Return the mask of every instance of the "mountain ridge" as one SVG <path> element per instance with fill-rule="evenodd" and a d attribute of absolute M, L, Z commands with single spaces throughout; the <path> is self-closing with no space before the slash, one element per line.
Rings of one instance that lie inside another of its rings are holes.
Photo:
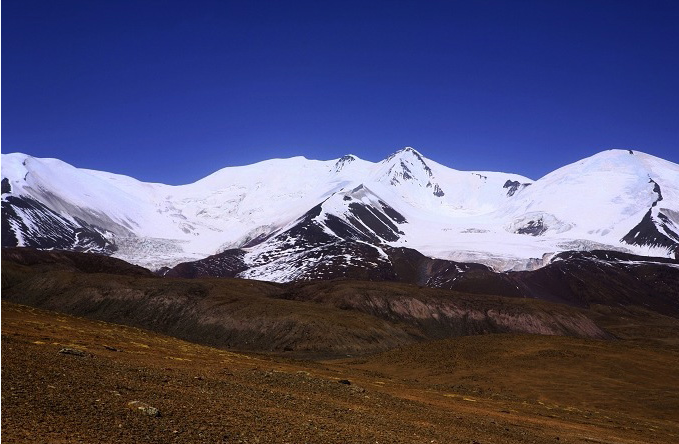
<path fill-rule="evenodd" d="M 679 253 L 679 165 L 643 153 L 624 150 L 608 150 L 556 170 L 535 181 L 517 174 L 455 170 L 433 161 L 409 146 L 374 164 L 351 154 L 325 162 L 300 157 L 273 159 L 246 166 L 224 168 L 191 184 L 176 186 L 141 182 L 127 176 L 76 168 L 56 159 L 39 159 L 18 153 L 2 154 L 2 216 L 3 246 L 26 246 L 102 252 L 154 270 L 204 258 L 228 250 L 243 250 L 244 276 L 267 280 L 281 280 L 274 270 L 299 268 L 299 256 L 314 268 L 312 261 L 369 266 L 387 258 L 382 248 L 411 248 L 431 258 L 463 262 L 479 262 L 500 271 L 529 269 L 547 265 L 552 257 L 563 251 L 605 249 L 649 256 L 672 257 Z"/>

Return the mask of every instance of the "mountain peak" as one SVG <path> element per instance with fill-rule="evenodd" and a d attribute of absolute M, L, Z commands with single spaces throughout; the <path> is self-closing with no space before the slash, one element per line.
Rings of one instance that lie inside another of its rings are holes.
<path fill-rule="evenodd" d="M 390 184 L 395 186 L 406 183 L 413 183 L 423 188 L 431 189 L 433 196 L 440 197 L 445 194 L 439 185 L 434 180 L 434 176 L 433 172 L 426 162 L 424 157 L 418 151 L 411 147 L 405 147 L 391 155 L 381 162 L 386 170 L 383 174 Z"/>
<path fill-rule="evenodd" d="M 419 170 L 423 170 L 427 177 L 432 177 L 433 175 L 431 168 L 427 164 L 423 156 L 418 151 L 411 147 L 406 147 L 392 154 L 383 161 L 384 164 L 391 165 L 390 172 L 396 168 L 405 179 L 409 179 L 413 169 Z"/>
<path fill-rule="evenodd" d="M 395 158 L 405 158 L 414 157 L 424 164 L 423 156 L 418 151 L 411 147 L 405 147 L 393 153 L 384 160 L 385 163 Z"/>
<path fill-rule="evenodd" d="M 340 159 L 338 159 L 333 168 L 335 172 L 340 172 L 346 165 L 356 161 L 357 157 L 351 154 L 350 154 L 342 156 Z"/>

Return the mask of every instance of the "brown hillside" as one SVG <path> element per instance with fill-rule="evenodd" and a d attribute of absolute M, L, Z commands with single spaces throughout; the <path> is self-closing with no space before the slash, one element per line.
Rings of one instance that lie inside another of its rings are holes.
<path fill-rule="evenodd" d="M 594 321 L 590 313 L 583 309 L 536 300 L 463 293 L 398 283 L 336 280 L 284 285 L 238 279 L 189 279 L 103 273 L 85 273 L 56 264 L 51 269 L 42 262 L 26 265 L 8 258 L 2 264 L 2 296 L 4 300 L 96 319 L 149 329 L 199 343 L 233 349 L 266 352 L 285 352 L 298 357 L 326 357 L 370 353 L 425 340 L 474 334 L 511 332 L 603 338 L 612 337 Z"/>

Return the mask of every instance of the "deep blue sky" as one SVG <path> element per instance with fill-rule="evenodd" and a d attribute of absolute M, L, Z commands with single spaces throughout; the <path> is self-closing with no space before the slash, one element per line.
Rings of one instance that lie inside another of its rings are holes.
<path fill-rule="evenodd" d="M 350 152 L 376 162 L 402 146 L 414 146 L 426 156 L 454 168 L 517 172 L 535 179 L 560 166 L 612 147 L 638 149 L 679 163 L 679 2 L 675 0 L 497 1 L 242 1 L 2 0 L 2 152 L 20 151 L 39 157 L 57 157 L 74 165 L 126 174 L 145 180 L 177 184 L 194 181 L 221 167 L 251 163 L 268 158 L 298 156 L 329 160 Z"/>

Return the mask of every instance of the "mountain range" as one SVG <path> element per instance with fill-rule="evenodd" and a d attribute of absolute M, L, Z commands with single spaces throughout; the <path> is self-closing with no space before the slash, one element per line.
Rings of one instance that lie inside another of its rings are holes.
<path fill-rule="evenodd" d="M 127 176 L 75 167 L 56 159 L 41 159 L 18 153 L 2 154 L 2 245 L 104 253 L 165 274 L 180 276 L 229 276 L 281 282 L 339 277 L 403 280 L 404 274 L 418 274 L 411 281 L 433 286 L 447 286 L 468 270 L 495 272 L 534 270 L 565 259 L 570 251 L 613 251 L 628 262 L 642 261 L 638 256 L 676 258 L 679 254 L 679 165 L 647 154 L 629 150 L 608 150 L 556 170 L 537 180 L 510 173 L 454 170 L 431 160 L 408 146 L 375 164 L 350 154 L 328 162 L 301 158 L 273 159 L 246 166 L 224 168 L 192 184 L 176 186 L 142 182 Z"/>
<path fill-rule="evenodd" d="M 408 147 L 375 164 L 350 155 L 335 160 L 275 159 L 244 167 L 225 168 L 193 184 L 178 186 L 144 183 L 129 177 L 77 168 L 55 159 L 39 159 L 22 154 L 2 154 L 2 272 L 3 356 L 3 442 L 24 442 L 33 435 L 53 442 L 219 442 L 529 442 L 676 442 L 678 402 L 676 368 L 679 361 L 679 165 L 643 153 L 609 150 L 559 169 L 535 181 L 513 173 L 454 171 Z"/>

